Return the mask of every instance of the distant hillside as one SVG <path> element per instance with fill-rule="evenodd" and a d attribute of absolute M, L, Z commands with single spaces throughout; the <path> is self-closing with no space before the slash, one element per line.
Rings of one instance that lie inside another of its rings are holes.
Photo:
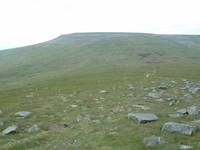
<path fill-rule="evenodd" d="M 159 35 L 153 34 L 131 33 L 73 33 L 75 34 L 62 35 L 50 41 L 38 44 L 4 51 L 0 51 L 0 83 L 3 85 L 12 81 L 16 82 L 20 80 L 28 80 L 27 83 L 32 81 L 29 79 L 46 79 L 55 78 L 61 76 L 71 76 L 92 73 L 98 73 L 115 70 L 119 70 L 123 68 L 133 68 L 155 65 L 166 65 L 181 64 L 196 67 L 200 64 L 200 35 Z"/>

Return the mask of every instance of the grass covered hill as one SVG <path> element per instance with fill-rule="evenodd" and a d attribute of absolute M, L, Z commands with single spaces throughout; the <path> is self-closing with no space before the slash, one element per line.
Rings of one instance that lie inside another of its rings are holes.
<path fill-rule="evenodd" d="M 0 78 L 4 85 L 8 80 L 13 82 L 12 84 L 23 81 L 27 84 L 37 79 L 49 79 L 56 78 L 60 76 L 71 76 L 92 73 L 102 73 L 108 71 L 119 71 L 125 69 L 132 69 L 140 67 L 156 65 L 157 66 L 163 66 L 170 65 L 170 68 L 177 67 L 172 64 L 180 65 L 181 68 L 187 65 L 192 67 L 196 67 L 199 65 L 200 55 L 200 36 L 180 35 L 159 35 L 151 34 L 129 33 L 74 33 L 76 34 L 62 35 L 57 38 L 50 41 L 39 44 L 29 46 L 0 52 Z"/>
<path fill-rule="evenodd" d="M 165 35 L 134 33 L 75 33 L 60 36 L 52 40 L 39 44 L 7 50 L 0 51 L 0 109 L 3 113 L 0 116 L 0 122 L 4 122 L 4 125 L 0 126 L 0 133 L 7 127 L 13 125 L 19 126 L 19 130 L 15 133 L 2 136 L 0 135 L 0 149 L 18 150 L 25 150 L 29 149 L 40 150 L 54 149 L 79 150 L 117 150 L 149 149 L 144 146 L 141 143 L 144 138 L 154 135 L 163 137 L 169 144 L 158 146 L 152 149 L 179 149 L 180 144 L 192 146 L 197 149 L 199 148 L 198 141 L 200 137 L 199 132 L 199 125 L 190 122 L 196 119 L 197 120 L 199 116 L 186 115 L 182 118 L 170 118 L 168 114 L 176 113 L 176 110 L 193 106 L 200 108 L 198 101 L 200 96 L 197 87 L 199 86 L 200 76 L 200 35 Z M 168 121 L 195 125 L 198 131 L 191 136 L 161 132 L 161 129 L 164 123 Z M 159 118 L 157 121 L 144 124 L 139 124 L 127 118 L 127 113 L 142 113 L 142 112 L 155 114 Z M 29 116 L 24 118 L 15 117 L 15 113 L 19 111 L 29 111 L 33 113 Z M 42 129 L 34 133 L 27 132 L 30 127 L 36 124 Z M 159 100 L 154 97 L 148 96 L 151 92 L 158 94 Z M 160 84 L 168 87 L 163 90 L 159 89 Z M 174 103 L 167 101 L 171 98 L 175 98 Z M 150 107 L 145 111 L 142 106 Z M 102 93 L 103 89 L 108 92 Z"/>

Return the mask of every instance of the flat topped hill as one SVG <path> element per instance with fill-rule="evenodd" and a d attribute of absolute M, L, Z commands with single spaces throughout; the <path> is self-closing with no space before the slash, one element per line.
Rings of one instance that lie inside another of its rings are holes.
<path fill-rule="evenodd" d="M 137 33 L 76 33 L 72 34 L 62 35 L 52 40 L 38 44 L 4 51 L 0 51 L 0 83 L 8 83 L 7 80 L 11 81 L 15 80 L 16 81 L 28 79 L 29 81 L 37 76 L 37 78 L 47 79 L 54 78 L 61 76 L 71 76 L 92 73 L 98 73 L 115 70 L 121 71 L 119 70 L 127 68 L 137 68 L 143 66 L 156 65 L 160 65 L 179 64 L 179 67 L 186 65 L 198 66 L 200 62 L 200 35 L 161 35 Z"/>

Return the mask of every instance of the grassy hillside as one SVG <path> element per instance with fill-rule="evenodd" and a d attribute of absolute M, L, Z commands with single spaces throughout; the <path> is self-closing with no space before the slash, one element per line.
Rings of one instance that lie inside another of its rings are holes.
<path fill-rule="evenodd" d="M 87 150 L 116 150 L 150 149 L 140 144 L 144 138 L 153 135 L 161 136 L 170 144 L 163 146 L 159 146 L 152 149 L 179 149 L 179 144 L 191 145 L 198 150 L 199 129 L 193 136 L 165 133 L 160 130 L 165 122 L 172 121 L 200 126 L 189 122 L 198 118 L 200 116 L 190 116 L 188 115 L 183 118 L 169 118 L 168 114 L 177 112 L 176 110 L 193 106 L 200 108 L 199 101 L 199 93 L 195 94 L 189 92 L 188 89 L 182 90 L 186 85 L 184 78 L 195 83 L 200 81 L 200 35 L 163 35 L 132 33 L 74 33 L 76 34 L 62 35 L 53 40 L 38 44 L 4 51 L 0 51 L 0 108 L 4 113 L 0 115 L 0 120 L 6 124 L 0 128 L 1 131 L 10 125 L 17 124 L 20 128 L 18 132 L 0 137 L 0 149 L 19 150 L 27 149 L 42 150 L 48 149 Z M 127 114 L 133 112 L 140 112 L 153 113 L 160 117 L 158 121 L 141 125 L 132 121 L 127 118 Z M 162 92 L 158 88 L 161 83 L 170 84 L 172 80 L 178 82 L 166 90 L 162 96 L 164 102 L 158 102 L 151 98 L 145 99 L 147 93 L 153 91 Z M 18 111 L 30 111 L 34 113 L 30 116 L 23 119 L 18 119 L 13 115 Z M 41 127 L 41 131 L 34 133 L 27 133 L 27 131 L 34 123 Z M 170 97 L 175 97 L 180 102 L 171 107 L 166 99 Z M 131 105 L 145 105 L 152 109 L 145 111 Z M 187 93 L 191 95 L 192 99 L 186 98 Z M 108 93 L 100 94 L 102 90 L 108 91 Z M 66 128 L 64 124 L 70 125 L 70 128 Z M 109 134 L 116 131 L 116 135 Z M 80 103 L 75 100 L 82 100 Z M 74 109 L 73 105 L 78 105 Z M 32 95 L 30 98 L 26 95 Z"/>

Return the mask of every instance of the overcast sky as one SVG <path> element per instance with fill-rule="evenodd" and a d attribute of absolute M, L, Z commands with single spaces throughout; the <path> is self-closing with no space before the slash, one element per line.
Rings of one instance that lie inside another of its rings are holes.
<path fill-rule="evenodd" d="M 138 32 L 147 33 L 170 34 L 200 34 L 200 1 L 198 0 L 0 0 L 0 49 L 6 48 L 23 46 L 37 43 L 52 39 L 62 34 L 65 34 L 77 32 Z"/>

